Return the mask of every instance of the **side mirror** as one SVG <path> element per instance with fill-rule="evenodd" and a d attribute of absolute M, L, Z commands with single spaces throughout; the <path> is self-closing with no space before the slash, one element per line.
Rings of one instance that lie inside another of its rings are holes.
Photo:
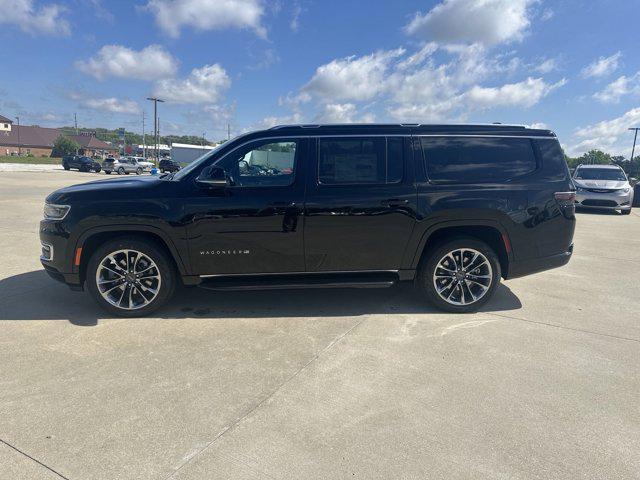
<path fill-rule="evenodd" d="M 222 168 L 213 166 L 209 166 L 204 168 L 199 175 L 195 180 L 198 185 L 213 188 L 227 187 L 229 184 L 225 171 Z"/>

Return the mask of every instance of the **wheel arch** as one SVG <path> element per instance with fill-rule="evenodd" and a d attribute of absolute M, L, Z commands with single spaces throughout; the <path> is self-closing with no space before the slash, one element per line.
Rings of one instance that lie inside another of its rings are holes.
<path fill-rule="evenodd" d="M 73 268 L 79 275 L 81 284 L 85 282 L 86 276 L 86 268 L 93 253 L 101 244 L 118 237 L 131 237 L 142 238 L 152 242 L 164 251 L 173 263 L 179 275 L 184 276 L 188 275 L 187 266 L 184 262 L 182 257 L 170 237 L 164 232 L 157 228 L 149 226 L 116 226 L 115 225 L 90 229 L 81 235 L 76 243 L 74 251 L 74 255 L 78 253 L 78 249 L 82 249 L 79 260 L 79 265 L 74 264 Z"/>
<path fill-rule="evenodd" d="M 424 233 L 411 265 L 411 269 L 417 269 L 423 259 L 427 257 L 428 253 L 443 242 L 458 237 L 471 237 L 482 241 L 489 245 L 495 252 L 499 260 L 503 278 L 508 278 L 509 265 L 513 257 L 510 238 L 503 226 L 498 221 L 486 220 L 459 221 L 445 222 L 433 226 Z"/>

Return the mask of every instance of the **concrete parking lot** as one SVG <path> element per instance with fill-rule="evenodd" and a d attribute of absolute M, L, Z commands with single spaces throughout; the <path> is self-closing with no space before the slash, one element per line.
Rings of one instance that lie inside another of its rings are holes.
<path fill-rule="evenodd" d="M 240 479 L 247 478 L 628 479 L 640 478 L 640 209 L 629 216 L 607 213 L 579 213 L 574 259 L 564 268 L 505 283 L 482 312 L 471 315 L 441 314 L 416 298 L 410 289 L 225 293 L 184 288 L 155 318 L 133 319 L 108 318 L 86 293 L 76 293 L 48 278 L 39 265 L 38 225 L 45 196 L 57 187 L 106 176 L 74 172 L 3 172 L 0 178 L 0 387 L 0 479 Z"/>

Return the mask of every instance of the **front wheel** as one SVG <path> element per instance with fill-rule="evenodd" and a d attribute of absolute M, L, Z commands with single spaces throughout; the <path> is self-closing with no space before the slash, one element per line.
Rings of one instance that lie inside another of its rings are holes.
<path fill-rule="evenodd" d="M 633 209 L 630 208 L 626 210 L 621 210 L 621 214 L 624 215 L 629 215 L 631 214 L 631 210 Z"/>
<path fill-rule="evenodd" d="M 71 170 L 70 169 L 69 165 L 65 164 L 63 164 L 63 166 L 64 170 L 69 171 L 67 170 Z"/>
<path fill-rule="evenodd" d="M 139 167 L 136 170 L 136 174 L 139 175 L 141 175 L 143 173 L 143 169 Z"/>
<path fill-rule="evenodd" d="M 424 293 L 432 304 L 442 310 L 459 313 L 475 312 L 490 299 L 500 281 L 501 275 L 501 267 L 497 256 L 493 249 L 483 242 L 471 237 L 460 237 L 446 242 L 427 253 L 419 272 L 417 281 L 420 291 Z"/>
<path fill-rule="evenodd" d="M 125 171 L 123 167 L 119 167 L 117 170 L 117 174 L 120 175 L 124 174 L 125 172 Z"/>
<path fill-rule="evenodd" d="M 111 171 L 104 170 L 106 171 L 104 173 L 108 175 L 112 174 L 111 173 Z"/>
<path fill-rule="evenodd" d="M 154 243 L 143 239 L 129 239 L 124 237 L 106 243 L 99 247 L 89 261 L 86 280 L 88 290 L 100 306 L 110 313 L 125 317 L 140 317 L 148 314 L 163 306 L 172 295 L 175 287 L 176 275 L 171 261 L 160 247 Z"/>

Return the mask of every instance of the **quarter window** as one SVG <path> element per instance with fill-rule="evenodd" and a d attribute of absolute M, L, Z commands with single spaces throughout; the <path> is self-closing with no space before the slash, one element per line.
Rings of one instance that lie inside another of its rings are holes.
<path fill-rule="evenodd" d="M 441 183 L 489 183 L 506 181 L 533 172 L 537 167 L 536 161 L 530 139 L 504 137 L 500 138 L 462 137 L 423 137 L 421 141 L 429 179 L 434 182 Z"/>
<path fill-rule="evenodd" d="M 282 141 L 265 143 L 258 146 L 254 145 L 231 155 L 221 163 L 231 180 L 233 185 L 238 186 L 287 186 L 293 184 L 297 141 Z"/>
<path fill-rule="evenodd" d="M 403 177 L 403 138 L 396 138 L 373 137 L 375 138 L 319 138 L 318 180 L 320 184 L 329 185 L 352 184 L 375 184 L 398 183 Z"/>

